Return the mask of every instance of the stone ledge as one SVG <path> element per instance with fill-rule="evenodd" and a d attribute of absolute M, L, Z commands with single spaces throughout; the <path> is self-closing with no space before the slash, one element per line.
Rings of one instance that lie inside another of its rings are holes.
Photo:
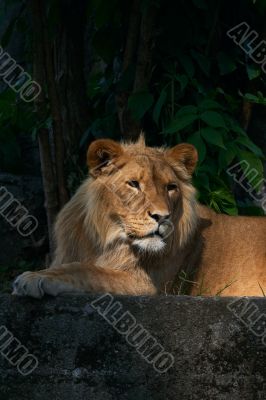
<path fill-rule="evenodd" d="M 0 400 L 46 400 L 50 397 L 54 400 L 175 400 L 262 400 L 266 398 L 266 348 L 262 338 L 262 327 L 255 326 L 255 333 L 247 326 L 245 318 L 255 310 L 257 318 L 266 310 L 266 298 L 248 298 L 253 308 L 241 321 L 235 314 L 240 313 L 244 298 L 228 310 L 228 305 L 237 298 L 206 298 L 182 296 L 154 297 L 137 297 L 119 296 L 114 299 L 122 303 L 122 312 L 129 311 L 134 318 L 174 357 L 174 364 L 165 373 L 160 373 L 138 353 L 136 349 L 128 344 L 123 335 L 118 333 L 90 304 L 100 296 L 66 296 L 41 300 L 21 299 L 6 295 L 0 295 L 0 327 L 6 327 L 13 336 L 19 340 L 38 361 L 38 366 L 33 372 L 25 376 L 20 373 L 17 365 L 12 365 L 0 352 Z M 0 331 L 0 349 L 3 344 Z"/>

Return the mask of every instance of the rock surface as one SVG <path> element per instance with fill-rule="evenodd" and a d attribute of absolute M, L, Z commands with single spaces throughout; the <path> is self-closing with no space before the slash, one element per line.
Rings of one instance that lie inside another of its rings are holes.
<path fill-rule="evenodd" d="M 127 311 L 161 344 L 165 352 L 171 353 L 174 359 L 173 365 L 164 373 L 159 372 L 138 353 L 135 347 L 128 344 L 124 335 L 119 333 L 91 304 L 95 300 L 99 301 L 99 296 L 67 296 L 42 300 L 22 299 L 2 294 L 0 298 L 0 399 L 11 400 L 62 400 L 178 400 L 262 400 L 266 398 L 266 342 L 262 327 L 255 332 L 253 323 L 248 327 L 246 321 L 256 314 L 256 319 L 262 317 L 266 306 L 266 299 L 250 298 L 244 318 L 242 298 L 232 305 L 236 298 L 195 298 L 183 296 L 153 297 L 116 297 L 114 301 L 118 301 L 122 308 L 116 316 Z M 3 332 L 6 328 L 38 361 L 38 365 L 29 375 L 21 375 L 16 357 L 12 357 L 13 365 L 2 355 L 4 346 Z M 242 321 L 238 317 L 242 312 Z"/>
<path fill-rule="evenodd" d="M 28 176 L 17 176 L 5 173 L 0 173 L 0 188 L 2 187 L 10 193 L 14 198 L 20 202 L 21 206 L 26 208 L 29 214 L 38 220 L 38 226 L 32 235 L 25 237 L 21 236 L 16 228 L 11 226 L 1 214 L 1 206 L 0 209 L 0 235 L 1 241 L 0 264 L 11 263 L 18 258 L 26 258 L 28 252 L 33 259 L 34 253 L 33 249 L 36 247 L 36 243 L 45 237 L 46 231 L 46 220 L 44 206 L 44 201 L 41 178 L 27 175 Z M 4 199 L 0 204 L 2 207 L 4 204 Z M 36 252 L 40 249 L 36 248 Z"/>

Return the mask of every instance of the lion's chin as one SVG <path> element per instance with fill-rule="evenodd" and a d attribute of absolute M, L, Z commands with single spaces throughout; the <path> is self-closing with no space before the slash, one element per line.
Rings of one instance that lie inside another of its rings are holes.
<path fill-rule="evenodd" d="M 156 235 L 155 236 L 146 238 L 136 239 L 132 242 L 132 245 L 138 248 L 139 250 L 152 253 L 157 253 L 162 251 L 166 245 L 164 241 L 160 236 Z"/>

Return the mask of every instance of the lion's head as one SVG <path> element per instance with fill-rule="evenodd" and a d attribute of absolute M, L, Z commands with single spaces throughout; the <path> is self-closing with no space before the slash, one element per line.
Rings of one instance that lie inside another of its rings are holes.
<path fill-rule="evenodd" d="M 180 144 L 170 149 L 146 147 L 143 135 L 136 143 L 118 143 L 109 139 L 102 139 L 94 141 L 89 147 L 87 156 L 90 173 L 89 186 L 86 185 L 87 213 L 85 220 L 88 230 L 94 231 L 99 244 L 104 247 L 116 241 L 125 241 L 138 250 L 144 250 L 148 252 L 158 252 L 166 248 L 167 243 L 172 243 L 175 239 L 181 247 L 188 239 L 195 228 L 196 223 L 195 202 L 195 191 L 190 181 L 197 161 L 197 151 L 191 144 Z"/>

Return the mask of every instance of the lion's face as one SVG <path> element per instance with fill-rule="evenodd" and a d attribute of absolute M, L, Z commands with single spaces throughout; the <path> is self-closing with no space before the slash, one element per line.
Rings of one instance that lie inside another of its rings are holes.
<path fill-rule="evenodd" d="M 88 154 L 88 160 L 91 168 L 90 172 L 94 180 L 92 184 L 102 204 L 102 210 L 108 217 L 108 221 L 112 221 L 112 230 L 116 237 L 128 241 L 134 248 L 151 252 L 157 252 L 163 250 L 172 233 L 174 234 L 178 216 L 183 208 L 184 186 L 190 177 L 191 171 L 196 162 L 197 155 L 192 145 L 179 145 L 179 162 L 177 162 L 177 149 L 167 150 L 146 147 L 142 140 L 135 144 L 124 145 L 108 140 L 99 140 L 91 144 Z"/>

